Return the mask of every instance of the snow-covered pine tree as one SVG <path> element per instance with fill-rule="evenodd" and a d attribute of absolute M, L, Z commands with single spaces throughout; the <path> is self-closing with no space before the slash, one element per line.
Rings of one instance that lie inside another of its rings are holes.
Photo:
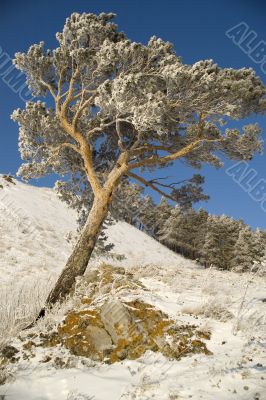
<path fill-rule="evenodd" d="M 134 183 L 129 183 L 128 179 L 123 179 L 120 184 L 113 198 L 110 208 L 111 214 L 114 218 L 119 220 L 123 220 L 133 225 L 138 226 L 139 222 L 141 209 L 143 205 L 143 197 L 144 188 Z"/>
<path fill-rule="evenodd" d="M 178 228 L 179 228 L 182 216 L 182 211 L 180 207 L 176 205 L 176 207 L 172 209 L 169 217 L 165 220 L 160 228 L 157 233 L 157 239 L 162 243 L 171 249 L 175 251 L 180 252 L 180 250 L 177 245 L 177 236 Z"/>
<path fill-rule="evenodd" d="M 265 235 L 265 231 L 262 230 L 258 228 L 254 231 L 256 232 L 253 231 L 253 252 L 255 261 L 259 262 L 261 260 L 265 253 L 266 247 Z"/>
<path fill-rule="evenodd" d="M 176 235 L 176 242 L 177 246 L 180 250 L 181 254 L 192 259 L 195 258 L 196 252 L 196 246 L 195 242 L 197 235 L 197 212 L 191 208 L 182 213 L 180 220 L 180 223 L 177 228 Z"/>
<path fill-rule="evenodd" d="M 183 181 L 185 184 L 179 186 L 174 188 L 173 192 L 175 196 L 177 204 L 184 209 L 188 209 L 192 208 L 192 205 L 200 201 L 207 201 L 209 198 L 209 196 L 203 193 L 203 189 L 202 185 L 203 185 L 205 181 L 204 177 L 199 174 L 194 174 L 192 178 L 188 180 Z"/>
<path fill-rule="evenodd" d="M 147 204 L 143 204 L 141 213 L 143 222 L 142 226 L 146 232 L 156 238 L 159 231 L 164 223 L 169 217 L 173 207 L 167 200 L 173 200 L 174 195 L 175 203 L 183 209 L 191 209 L 192 205 L 200 201 L 206 201 L 210 197 L 203 193 L 203 189 L 202 186 L 204 182 L 204 178 L 199 174 L 195 174 L 192 178 L 175 183 L 167 184 L 164 179 L 153 179 L 147 182 L 151 184 L 156 184 L 163 188 L 167 188 L 172 190 L 172 196 L 162 196 L 160 203 L 157 205 L 153 205 L 153 201 L 150 199 Z"/>
<path fill-rule="evenodd" d="M 252 246 L 253 236 L 251 228 L 247 226 L 245 226 L 240 230 L 238 239 L 235 246 L 234 253 L 234 258 L 233 262 L 235 270 L 246 270 L 251 269 L 252 265 L 254 261 L 252 251 Z"/>
<path fill-rule="evenodd" d="M 266 231 L 258 228 L 259 233 L 261 237 L 261 241 L 262 240 L 264 244 L 264 248 L 266 249 Z"/>
<path fill-rule="evenodd" d="M 209 215 L 207 222 L 207 231 L 203 248 L 203 258 L 207 266 L 213 265 L 215 267 L 228 270 L 232 269 L 234 256 L 234 251 L 236 242 L 239 235 L 239 231 L 243 223 L 234 220 L 224 215 L 218 217 Z"/>
<path fill-rule="evenodd" d="M 156 218 L 155 213 L 155 211 L 154 211 L 156 207 L 154 202 L 151 196 L 146 195 L 142 200 L 142 203 L 139 210 L 139 224 L 138 228 L 141 230 L 145 231 L 147 233 L 151 236 L 153 236 L 153 232 Z"/>
<path fill-rule="evenodd" d="M 252 266 L 252 271 L 259 274 L 261 276 L 266 276 L 266 251 L 264 251 L 264 253 L 260 260 L 258 261 L 254 261 L 254 262 Z"/>
<path fill-rule="evenodd" d="M 217 248 L 220 243 L 220 239 L 219 224 L 217 223 L 217 219 L 213 215 L 209 215 L 207 221 L 207 230 L 205 240 L 202 251 L 202 257 L 206 266 L 216 265 L 220 266 L 221 264 L 220 256 L 217 252 Z"/>
<path fill-rule="evenodd" d="M 207 231 L 207 225 L 208 213 L 204 209 L 200 209 L 197 214 L 197 218 L 195 220 L 195 226 L 193 230 L 195 230 L 196 234 L 194 238 L 193 247 L 193 258 L 201 261 L 202 260 L 203 252 L 203 244 L 204 244 Z"/>
<path fill-rule="evenodd" d="M 161 228 L 158 231 L 158 239 L 167 246 L 183 255 L 192 259 L 200 258 L 205 237 L 208 213 L 202 209 L 198 212 L 191 208 L 187 209 L 186 208 L 176 207 L 171 213 L 170 217 L 162 222 Z"/>
<path fill-rule="evenodd" d="M 130 41 L 113 22 L 114 14 L 74 14 L 66 21 L 63 31 L 57 34 L 58 46 L 55 50 L 46 50 L 43 42 L 31 46 L 26 53 L 17 53 L 14 62 L 18 69 L 26 73 L 28 85 L 35 97 L 48 99 L 46 103 L 39 100 L 27 103 L 25 110 L 17 109 L 11 117 L 20 125 L 20 146 L 21 158 L 25 161 L 18 173 L 26 179 L 37 178 L 54 172 L 80 185 L 80 190 L 85 199 L 91 198 L 91 208 L 78 241 L 47 301 L 52 304 L 69 293 L 77 276 L 84 274 L 103 222 L 109 210 L 113 197 L 124 175 L 165 195 L 157 183 L 149 183 L 140 173 L 166 167 L 179 158 L 194 168 L 200 168 L 204 162 L 218 167 L 223 165 L 217 153 L 226 155 L 229 159 L 242 160 L 252 159 L 254 153 L 262 149 L 259 126 L 250 124 L 241 129 L 233 128 L 224 129 L 220 119 L 239 120 L 255 113 L 264 113 L 266 109 L 265 87 L 251 68 L 245 69 L 220 68 L 211 60 L 197 62 L 192 65 L 183 64 L 170 43 L 153 36 L 146 45 Z M 175 194 L 172 189 L 169 195 L 175 201 Z"/>
<path fill-rule="evenodd" d="M 253 231 L 249 226 L 245 226 L 240 230 L 238 239 L 235 245 L 234 252 L 233 267 L 238 271 L 246 271 L 250 270 L 255 262 L 259 262 L 262 258 L 264 254 L 265 250 L 263 236 L 259 230 Z"/>
<path fill-rule="evenodd" d="M 157 238 L 158 232 L 159 230 L 162 226 L 164 222 L 165 221 L 170 217 L 173 206 L 169 204 L 169 202 L 163 197 L 162 197 L 160 202 L 154 209 L 154 213 L 155 219 L 154 217 L 153 235 L 156 239 Z"/>

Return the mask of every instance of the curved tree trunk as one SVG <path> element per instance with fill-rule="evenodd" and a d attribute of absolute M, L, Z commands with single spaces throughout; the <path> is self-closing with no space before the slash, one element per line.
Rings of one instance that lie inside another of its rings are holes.
<path fill-rule="evenodd" d="M 55 286 L 48 296 L 47 301 L 48 307 L 67 296 L 74 284 L 77 276 L 82 276 L 85 272 L 89 261 L 97 240 L 103 221 L 107 215 L 111 196 L 104 195 L 106 196 L 96 197 L 89 215 L 84 227 L 76 244 L 73 251 L 68 260 L 65 267 L 61 273 L 57 281 Z"/>

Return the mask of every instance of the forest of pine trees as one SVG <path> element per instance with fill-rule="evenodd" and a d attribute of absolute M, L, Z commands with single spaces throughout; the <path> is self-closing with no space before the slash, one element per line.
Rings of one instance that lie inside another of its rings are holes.
<path fill-rule="evenodd" d="M 172 206 L 165 198 L 162 198 L 160 203 L 156 205 L 150 196 L 143 196 L 137 184 L 130 195 L 132 200 L 129 211 L 125 206 L 123 219 L 149 234 L 172 250 L 190 259 L 195 260 L 206 267 L 212 266 L 216 268 L 225 270 L 246 271 L 250 270 L 253 265 L 265 258 L 266 240 L 266 232 L 260 229 L 254 230 L 241 220 L 235 220 L 225 215 L 219 216 L 211 215 L 206 211 L 202 209 L 198 211 L 191 207 Z"/>
<path fill-rule="evenodd" d="M 206 211 L 201 209 L 197 211 L 192 208 L 184 210 L 178 206 L 172 209 L 169 217 L 163 221 L 160 228 L 154 237 L 168 247 L 173 250 L 191 259 L 196 259 L 203 265 L 207 267 L 212 266 L 220 269 L 227 270 L 245 271 L 250 270 L 254 262 L 261 260 L 265 254 L 266 241 L 265 232 L 258 229 L 254 231 L 242 221 L 238 221 L 225 215 L 219 216 L 209 215 Z M 158 205 L 155 209 L 159 208 Z"/>

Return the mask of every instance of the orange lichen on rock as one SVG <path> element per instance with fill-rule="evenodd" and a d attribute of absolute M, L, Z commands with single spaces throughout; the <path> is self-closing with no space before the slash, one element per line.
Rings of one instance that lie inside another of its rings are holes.
<path fill-rule="evenodd" d="M 115 300 L 111 298 L 102 305 L 92 307 L 94 299 L 85 295 L 81 300 L 81 307 L 87 307 L 87 309 L 76 310 L 68 313 L 63 322 L 57 327 L 57 331 L 48 339 L 43 340 L 43 346 L 63 345 L 74 355 L 88 357 L 94 360 L 112 363 L 125 359 L 137 359 L 147 351 L 161 352 L 165 356 L 171 359 L 177 359 L 188 354 L 195 353 L 210 354 L 205 344 L 201 339 L 209 339 L 209 335 L 205 335 L 194 325 L 178 325 L 165 313 L 151 305 L 140 300 L 128 301 Z M 105 294 L 108 287 L 113 285 L 114 281 L 136 288 L 136 282 L 133 277 L 120 268 L 116 269 L 108 265 L 103 265 L 99 270 L 97 277 L 99 285 L 96 290 L 104 289 Z"/>

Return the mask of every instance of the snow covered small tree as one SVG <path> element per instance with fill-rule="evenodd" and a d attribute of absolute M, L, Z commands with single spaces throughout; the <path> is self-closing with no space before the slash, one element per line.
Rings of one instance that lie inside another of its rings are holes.
<path fill-rule="evenodd" d="M 203 245 L 207 228 L 207 223 L 208 213 L 201 209 L 198 212 L 191 208 L 187 209 L 186 208 L 177 207 L 172 210 L 170 216 L 166 219 L 162 223 L 157 235 L 159 240 L 160 241 L 173 250 L 178 252 L 192 259 L 201 258 Z"/>
<path fill-rule="evenodd" d="M 258 228 L 254 231 L 256 232 L 253 231 L 253 249 L 254 257 L 255 261 L 259 262 L 261 260 L 265 253 L 266 245 L 265 235 L 265 231 L 262 230 Z"/>
<path fill-rule="evenodd" d="M 203 189 L 202 186 L 204 182 L 204 178 L 199 174 L 195 174 L 192 178 L 168 184 L 164 181 L 166 180 L 162 178 L 153 179 L 146 181 L 148 183 L 143 182 L 146 186 L 149 184 L 158 186 L 157 188 L 163 195 L 159 204 L 156 206 L 150 197 L 145 198 L 141 208 L 140 219 L 144 230 L 149 234 L 157 239 L 157 233 L 162 227 L 165 221 L 169 218 L 173 207 L 167 200 L 174 200 L 177 205 L 184 209 L 188 209 L 192 207 L 192 204 L 202 201 L 208 200 L 210 197 L 203 193 Z M 160 189 L 171 189 L 171 195 L 164 194 Z"/>
<path fill-rule="evenodd" d="M 235 255 L 234 260 L 233 260 L 235 268 L 239 270 L 244 269 L 250 269 L 252 266 L 254 259 L 253 260 L 253 255 L 251 250 L 252 246 L 252 231 L 249 227 L 245 226 L 239 233 L 239 237 L 236 243 L 234 251 Z"/>
<path fill-rule="evenodd" d="M 155 220 L 153 230 L 153 235 L 156 239 L 157 237 L 157 235 L 160 228 L 166 220 L 170 217 L 173 206 L 170 205 L 165 198 L 166 197 L 162 197 L 160 202 L 154 209 Z"/>
<path fill-rule="evenodd" d="M 242 222 L 237 221 L 224 215 L 218 217 L 210 215 L 207 222 L 207 231 L 203 248 L 203 257 L 205 261 L 208 266 L 212 265 L 217 268 L 229 270 L 232 269 L 233 264 L 234 252 L 236 242 L 239 235 L 239 231 L 242 226 Z"/>
<path fill-rule="evenodd" d="M 207 223 L 209 214 L 204 210 L 201 208 L 198 213 L 197 230 L 197 235 L 195 241 L 196 253 L 197 251 L 196 257 L 198 258 L 200 262 L 203 262 L 203 247 L 204 245 L 207 232 Z"/>
<path fill-rule="evenodd" d="M 252 267 L 252 271 L 256 272 L 257 273 L 262 276 L 266 276 L 266 251 L 264 251 L 264 254 L 259 261 L 254 261 Z"/>
<path fill-rule="evenodd" d="M 207 230 L 205 240 L 203 246 L 203 252 L 202 252 L 205 265 L 209 266 L 212 265 L 219 266 L 221 265 L 221 261 L 219 256 L 217 253 L 217 248 L 220 244 L 220 238 L 219 225 L 217 222 L 217 218 L 212 215 L 209 215 L 207 221 Z"/>
<path fill-rule="evenodd" d="M 157 233 L 157 237 L 159 241 L 171 249 L 178 252 L 182 252 L 178 245 L 179 229 L 182 223 L 182 212 L 181 207 L 177 206 L 176 207 L 172 209 L 169 217 L 164 222 L 160 228 Z"/>
<path fill-rule="evenodd" d="M 17 53 L 14 62 L 17 68 L 26 74 L 28 86 L 36 98 L 47 98 L 46 104 L 40 100 L 27 103 L 25 110 L 17 109 L 12 117 L 20 126 L 19 148 L 24 162 L 18 173 L 26 179 L 37 178 L 52 172 L 66 177 L 70 188 L 79 189 L 80 195 L 90 203 L 90 211 L 78 241 L 48 300 L 52 304 L 69 292 L 77 276 L 84 274 L 103 222 L 108 212 L 115 193 L 124 175 L 146 185 L 163 195 L 157 184 L 148 182 L 140 174 L 145 170 L 166 167 L 180 158 L 192 167 L 199 168 L 204 162 L 218 167 L 223 165 L 218 156 L 218 152 L 231 159 L 240 160 L 252 159 L 254 153 L 261 150 L 260 130 L 257 125 L 247 125 L 241 130 L 223 127 L 224 119 L 238 120 L 255 113 L 264 113 L 266 108 L 265 87 L 252 69 L 220 68 L 211 60 L 197 62 L 192 65 L 183 64 L 170 43 L 153 36 L 146 45 L 130 41 L 123 33 L 118 32 L 117 27 L 112 21 L 114 14 L 73 14 L 67 19 L 63 31 L 56 35 L 59 45 L 55 50 L 46 50 L 43 42 L 32 45 L 26 53 Z M 170 189 L 170 195 L 175 201 L 175 191 Z"/>
<path fill-rule="evenodd" d="M 113 218 L 120 220 L 121 219 L 133 225 L 137 225 L 139 223 L 139 219 L 140 211 L 143 205 L 143 196 L 144 188 L 136 184 L 132 183 L 129 184 L 128 179 L 123 179 L 120 184 L 118 190 L 117 190 L 110 207 Z"/>
<path fill-rule="evenodd" d="M 194 217 L 192 221 L 194 225 L 195 226 L 191 225 L 191 228 L 194 236 L 193 239 L 193 253 L 192 255 L 194 259 L 196 258 L 200 260 L 201 261 L 202 260 L 203 252 L 203 245 L 205 240 L 207 229 L 207 224 L 208 214 L 205 210 L 201 209 L 196 213 L 198 214 L 194 214 Z"/>
<path fill-rule="evenodd" d="M 143 199 L 142 204 L 140 208 L 139 218 L 141 229 L 151 236 L 157 238 L 157 234 L 158 230 L 166 219 L 168 219 L 171 213 L 173 206 L 168 203 L 166 199 L 162 196 L 160 203 L 156 205 L 150 196 L 146 196 Z"/>
<path fill-rule="evenodd" d="M 152 236 L 153 234 L 156 217 L 155 212 L 156 206 L 151 196 L 146 195 L 142 200 L 142 204 L 139 210 L 139 228 L 147 233 Z"/>
<path fill-rule="evenodd" d="M 238 239 L 235 245 L 234 251 L 234 255 L 233 264 L 235 269 L 241 271 L 246 271 L 250 270 L 255 262 L 259 262 L 262 258 L 264 254 L 265 250 L 265 245 L 263 237 L 259 230 L 252 231 L 250 227 L 246 226 L 240 230 Z"/>

